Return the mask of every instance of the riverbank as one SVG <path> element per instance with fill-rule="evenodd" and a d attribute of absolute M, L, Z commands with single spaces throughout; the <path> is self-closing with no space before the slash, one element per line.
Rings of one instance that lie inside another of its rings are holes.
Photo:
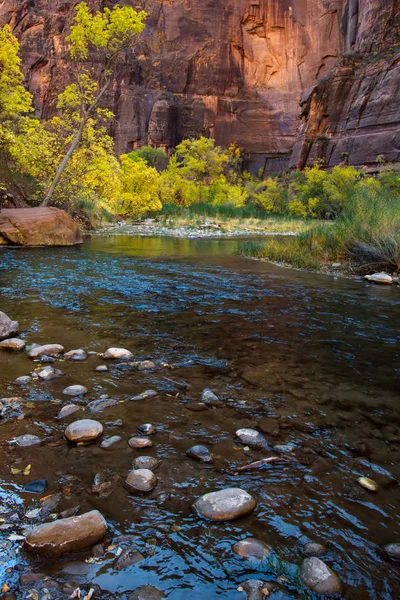
<path fill-rule="evenodd" d="M 184 238 L 236 237 L 245 236 L 295 236 L 310 229 L 315 224 L 315 220 L 275 216 L 263 219 L 207 219 L 195 218 L 191 219 L 175 218 L 146 219 L 142 221 L 131 223 L 124 221 L 100 226 L 91 233 L 99 235 L 129 235 L 152 236 L 166 236 Z"/>

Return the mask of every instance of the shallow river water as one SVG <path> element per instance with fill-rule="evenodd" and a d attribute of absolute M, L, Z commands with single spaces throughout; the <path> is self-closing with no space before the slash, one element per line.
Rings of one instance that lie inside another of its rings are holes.
<path fill-rule="evenodd" d="M 114 345 L 132 350 L 135 361 L 152 359 L 159 367 L 153 372 L 141 372 L 133 365 L 113 361 L 107 373 L 94 371 L 105 360 L 93 353 L 83 362 L 56 361 L 52 366 L 62 369 L 64 377 L 19 388 L 12 381 L 38 367 L 23 353 L 0 353 L 0 398 L 20 397 L 20 408 L 0 421 L 1 535 L 0 550 L 1 581 L 18 597 L 67 598 L 76 586 L 87 592 L 93 583 L 102 588 L 101 598 L 127 598 L 132 590 L 147 583 L 159 588 L 171 600 L 245 599 L 237 588 L 245 579 L 256 578 L 277 583 L 271 599 L 315 598 L 297 578 L 304 543 L 317 541 L 329 547 L 324 561 L 343 579 L 343 597 L 352 600 L 400 598 L 400 567 L 382 550 L 385 543 L 400 542 L 400 467 L 399 358 L 400 328 L 400 289 L 282 269 L 236 256 L 236 240 L 194 240 L 114 236 L 88 238 L 81 247 L 42 249 L 3 249 L 0 253 L 0 309 L 18 321 L 27 343 L 61 343 L 66 350 L 81 348 L 99 353 Z M 28 527 L 56 517 L 41 513 L 30 519 L 24 515 L 42 506 L 44 495 L 53 497 L 52 515 L 79 505 L 81 513 L 97 507 L 109 524 L 105 557 L 92 559 L 90 551 L 56 560 L 41 559 L 25 553 L 13 535 L 23 535 Z M 205 492 L 239 486 L 252 494 L 259 504 L 253 514 L 235 521 L 214 523 L 200 519 L 191 509 L 192 502 Z M 104 435 L 121 435 L 122 441 L 105 451 L 99 443 L 72 448 L 62 436 L 68 423 L 85 416 L 84 406 L 104 393 L 121 402 L 93 416 L 104 425 Z M 159 457 L 158 484 L 148 496 L 129 493 L 122 485 L 135 457 L 142 454 Z M 253 563 L 232 553 L 231 545 L 248 535 L 261 539 L 274 548 L 268 560 Z M 291 445 L 295 448 L 267 451 L 247 449 L 235 439 L 235 431 L 242 427 L 259 428 L 271 446 Z M 83 410 L 63 420 L 54 420 L 63 404 L 71 403 L 61 392 L 71 384 L 84 384 L 90 392 L 79 402 Z M 145 556 L 142 561 L 122 571 L 114 568 L 123 535 Z M 129 448 L 127 441 L 142 423 L 154 423 L 153 447 L 143 452 Z M 297 460 L 229 475 L 239 466 L 280 452 Z M 214 464 L 206 465 L 185 456 L 185 451 L 196 442 L 207 445 L 214 455 Z M 209 387 L 224 401 L 221 406 L 197 410 L 203 388 Z M 45 442 L 34 448 L 20 448 L 8 442 L 25 433 L 39 435 Z M 48 487 L 42 496 L 22 492 L 27 482 L 46 478 Z M 371 477 L 380 486 L 375 494 L 357 485 L 359 476 Z M 159 396 L 132 403 L 130 398 L 148 389 L 158 390 Z M 107 496 L 95 492 L 94 483 L 111 481 Z M 42 573 L 44 577 L 21 578 L 27 572 Z M 29 475 L 22 472 L 30 464 Z"/>

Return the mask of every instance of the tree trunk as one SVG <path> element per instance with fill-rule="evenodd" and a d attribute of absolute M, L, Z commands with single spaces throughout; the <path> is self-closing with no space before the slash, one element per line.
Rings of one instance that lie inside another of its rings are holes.
<path fill-rule="evenodd" d="M 41 205 L 42 206 L 48 206 L 53 196 L 56 187 L 59 182 L 64 171 L 73 153 L 80 143 L 83 134 L 84 128 L 87 122 L 87 118 L 83 118 L 78 130 L 72 142 L 70 147 L 61 162 L 58 168 L 54 178 L 48 191 Z"/>

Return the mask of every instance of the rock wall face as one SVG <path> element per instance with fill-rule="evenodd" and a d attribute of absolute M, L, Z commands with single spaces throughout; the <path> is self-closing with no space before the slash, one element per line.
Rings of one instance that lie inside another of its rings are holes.
<path fill-rule="evenodd" d="M 331 165 L 340 161 L 343 153 L 348 152 L 350 162 L 369 162 L 375 153 L 397 161 L 399 150 L 393 150 L 392 137 L 398 143 L 400 113 L 398 91 L 399 48 L 363 65 L 357 54 L 370 57 L 378 42 L 387 47 L 387 29 L 391 27 L 395 45 L 398 0 L 202 0 L 126 0 L 129 4 L 148 13 L 147 28 L 135 50 L 128 54 L 119 69 L 106 102 L 112 107 L 116 117 L 112 127 L 118 154 L 145 144 L 169 149 L 186 137 L 212 136 L 224 147 L 234 142 L 244 149 L 254 170 L 276 171 L 287 167 L 289 163 L 300 166 L 323 154 Z M 10 23 L 20 41 L 24 69 L 38 112 L 44 116 L 53 113 L 56 95 L 71 78 L 71 70 L 65 38 L 72 20 L 74 3 L 63 0 L 1 0 L 0 5 L 0 24 Z M 113 5 L 115 1 L 88 0 L 92 9 Z M 371 148 L 364 148 L 366 134 L 371 141 Z M 391 153 L 387 154 L 389 130 Z"/>

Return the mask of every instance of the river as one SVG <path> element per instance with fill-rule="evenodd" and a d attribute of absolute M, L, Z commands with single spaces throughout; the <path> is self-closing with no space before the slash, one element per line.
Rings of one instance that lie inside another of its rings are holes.
<path fill-rule="evenodd" d="M 236 256 L 237 240 L 194 240 L 125 236 L 94 236 L 75 248 L 2 249 L 0 259 L 0 309 L 18 321 L 27 343 L 61 343 L 66 350 L 81 348 L 99 353 L 116 346 L 131 350 L 136 361 L 152 359 L 160 368 L 153 372 L 141 372 L 126 364 L 113 364 L 106 374 L 94 371 L 105 360 L 92 353 L 84 362 L 59 361 L 54 365 L 66 374 L 62 378 L 18 388 L 12 382 L 37 366 L 23 353 L 0 353 L 0 397 L 21 396 L 24 418 L 4 419 L 0 428 L 2 497 L 1 556 L 2 579 L 24 599 L 26 590 L 37 589 L 42 599 L 43 580 L 24 587 L 17 583 L 21 572 L 45 573 L 60 586 L 49 591 L 51 598 L 65 597 L 65 582 L 88 589 L 93 582 L 102 588 L 102 598 L 126 598 L 129 591 L 145 583 L 158 587 L 170 600 L 243 600 L 244 594 L 236 589 L 242 581 L 254 577 L 278 583 L 271 599 L 313 598 L 297 578 L 305 542 L 318 541 L 329 548 L 324 560 L 343 579 L 345 599 L 357 600 L 398 598 L 400 587 L 400 567 L 381 550 L 386 543 L 399 542 L 400 472 L 399 387 L 400 289 L 279 268 Z M 46 478 L 46 495 L 62 493 L 54 513 L 79 505 L 81 513 L 97 507 L 108 520 L 110 545 L 121 535 L 130 535 L 145 559 L 123 571 L 115 569 L 115 552 L 87 562 L 90 552 L 53 561 L 36 558 L 19 551 L 20 541 L 9 540 L 10 535 L 24 533 L 30 521 L 24 515 L 40 506 L 40 497 L 22 491 L 26 482 Z M 64 429 L 76 416 L 57 422 L 64 387 L 80 383 L 90 389 L 81 406 L 103 394 L 122 401 L 95 417 L 103 423 L 107 435 L 121 435 L 122 442 L 105 451 L 97 443 L 72 448 L 63 438 Z M 252 514 L 236 521 L 216 523 L 202 520 L 191 511 L 192 502 L 202 494 L 226 487 L 242 487 L 254 496 L 259 504 Z M 126 444 L 140 424 L 155 424 L 154 447 L 144 453 L 160 458 L 157 487 L 147 496 L 131 495 L 122 484 L 138 452 Z M 226 471 L 264 457 L 266 452 L 244 448 L 234 437 L 238 427 L 260 428 L 271 445 L 290 445 L 279 452 L 295 457 L 297 462 L 272 465 L 231 475 Z M 274 549 L 268 561 L 253 563 L 232 553 L 232 544 L 249 535 L 265 541 Z M 208 466 L 185 456 L 185 451 L 196 442 L 207 445 L 214 455 L 214 463 Z M 7 442 L 27 432 L 42 436 L 46 443 L 34 448 L 18 448 Z M 202 390 L 210 387 L 223 401 L 223 406 L 197 411 Z M 91 489 L 95 481 L 113 481 L 111 496 L 102 497 Z M 376 493 L 365 490 L 356 482 L 359 476 L 372 477 L 380 486 Z M 129 402 L 129 398 L 152 387 L 160 395 L 142 402 Z M 32 464 L 29 476 L 11 473 Z M 17 565 L 11 574 L 4 570 Z"/>

